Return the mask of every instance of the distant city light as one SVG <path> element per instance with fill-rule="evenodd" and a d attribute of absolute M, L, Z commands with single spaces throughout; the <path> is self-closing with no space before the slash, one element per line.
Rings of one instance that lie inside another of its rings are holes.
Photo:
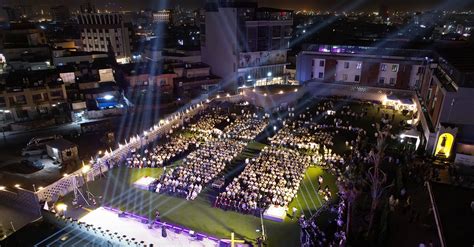
<path fill-rule="evenodd" d="M 267 75 L 269 77 L 273 76 L 272 75 L 272 72 L 268 72 Z"/>

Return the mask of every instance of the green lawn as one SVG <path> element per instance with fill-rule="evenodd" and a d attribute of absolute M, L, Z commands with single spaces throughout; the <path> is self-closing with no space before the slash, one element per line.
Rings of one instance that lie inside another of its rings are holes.
<path fill-rule="evenodd" d="M 257 217 L 219 209 L 211 206 L 204 191 L 195 201 L 188 201 L 184 199 L 159 194 L 134 188 L 131 184 L 142 176 L 148 176 L 159 177 L 164 171 L 160 168 L 152 168 L 132 169 L 123 167 L 114 169 L 108 172 L 106 177 L 89 183 L 90 190 L 96 195 L 102 195 L 104 204 L 142 215 L 153 216 L 155 210 L 159 210 L 164 221 L 174 223 L 192 229 L 198 232 L 203 232 L 221 238 L 229 238 L 231 232 L 235 232 L 237 237 L 254 242 L 260 233 L 255 231 L 260 228 L 260 219 Z M 326 173 L 319 167 L 310 167 L 307 172 L 297 196 L 291 204 L 290 208 L 294 207 L 298 208 L 298 215 L 302 212 L 308 216 L 319 209 L 322 201 L 316 193 L 318 176 L 323 175 L 325 182 L 329 184 L 332 192 L 337 193 L 334 185 L 335 177 Z M 264 223 L 270 246 L 299 246 L 299 227 L 296 221 L 288 218 L 282 223 L 264 220 Z M 72 194 L 65 198 L 66 203 L 70 202 Z"/>

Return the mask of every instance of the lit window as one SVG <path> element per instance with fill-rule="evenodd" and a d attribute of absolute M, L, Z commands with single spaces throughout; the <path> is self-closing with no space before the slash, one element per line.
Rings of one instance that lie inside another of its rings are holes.
<path fill-rule="evenodd" d="M 398 65 L 392 65 L 391 69 L 393 73 L 394 72 L 398 72 Z"/>
<path fill-rule="evenodd" d="M 386 71 L 387 67 L 387 65 L 385 64 L 381 64 L 380 69 L 382 71 Z"/>
<path fill-rule="evenodd" d="M 360 62 L 358 62 L 356 66 L 356 69 L 360 70 L 362 67 L 362 63 Z"/>

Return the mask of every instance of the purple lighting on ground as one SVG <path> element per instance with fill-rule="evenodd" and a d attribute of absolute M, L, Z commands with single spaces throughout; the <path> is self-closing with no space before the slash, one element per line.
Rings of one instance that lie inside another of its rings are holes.
<path fill-rule="evenodd" d="M 158 222 L 155 221 L 154 223 L 163 226 L 167 227 L 169 229 L 174 229 L 188 234 L 191 235 L 190 232 L 192 230 L 176 225 L 170 223 Z M 128 212 L 123 212 L 124 215 L 133 218 L 137 219 L 141 221 L 148 221 L 149 219 L 143 216 L 136 214 Z M 203 238 L 206 238 L 215 242 L 219 243 L 220 239 L 217 238 L 203 233 L 198 233 L 194 234 Z M 107 206 L 101 206 L 104 208 L 111 211 L 118 213 L 122 212 L 121 211 L 117 209 Z"/>

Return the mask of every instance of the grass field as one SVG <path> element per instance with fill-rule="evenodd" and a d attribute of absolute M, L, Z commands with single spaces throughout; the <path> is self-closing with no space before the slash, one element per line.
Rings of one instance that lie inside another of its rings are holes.
<path fill-rule="evenodd" d="M 106 177 L 89 183 L 89 188 L 93 194 L 103 196 L 102 203 L 117 208 L 138 214 L 151 217 L 158 209 L 162 216 L 162 220 L 180 225 L 199 232 L 203 232 L 221 238 L 229 238 L 231 232 L 235 232 L 237 237 L 253 242 L 261 234 L 255 230 L 260 229 L 260 218 L 231 211 L 225 211 L 221 209 L 212 207 L 206 196 L 206 191 L 200 194 L 196 200 L 192 201 L 133 188 L 132 183 L 143 176 L 159 177 L 163 172 L 163 168 L 152 168 L 132 169 L 123 167 L 114 169 L 108 172 Z M 307 171 L 297 196 L 290 205 L 290 208 L 294 207 L 298 208 L 298 215 L 302 212 L 308 216 L 316 212 L 321 206 L 322 200 L 317 194 L 316 189 L 318 176 L 322 175 L 333 193 L 336 193 L 334 176 L 327 174 L 319 167 L 311 167 Z M 299 233 L 300 229 L 296 221 L 288 218 L 282 223 L 264 220 L 264 223 L 270 246 L 299 246 Z M 65 203 L 70 203 L 72 194 L 64 199 Z"/>
<path fill-rule="evenodd" d="M 133 187 L 132 183 L 144 176 L 161 177 L 164 168 L 131 168 L 121 167 L 109 171 L 106 178 L 102 178 L 90 183 L 89 187 L 93 194 L 102 196 L 101 203 L 106 205 L 152 218 L 157 210 L 161 213 L 162 220 L 183 226 L 190 229 L 212 235 L 219 238 L 229 238 L 232 231 L 239 238 L 253 242 L 261 234 L 255 230 L 260 230 L 260 218 L 212 207 L 213 190 L 205 189 L 193 202 L 183 199 L 142 190 Z M 294 207 L 298 209 L 298 216 L 302 213 L 310 217 L 322 207 L 322 198 L 317 194 L 318 176 L 324 176 L 324 185 L 329 185 L 332 194 L 337 196 L 337 189 L 335 185 L 335 177 L 326 173 L 319 167 L 310 167 L 306 172 L 296 197 L 289 205 L 290 209 Z M 268 238 L 268 246 L 299 246 L 300 229 L 296 220 L 287 217 L 283 223 L 263 220 Z M 230 179 L 239 175 L 243 168 L 244 159 L 255 157 L 265 147 L 263 143 L 252 141 L 246 147 L 223 172 Z M 378 112 L 376 106 L 366 106 L 368 110 L 368 116 L 350 123 L 354 126 L 362 126 L 368 131 L 368 135 L 373 138 L 374 127 L 369 127 L 373 119 L 380 119 L 382 112 L 392 113 L 388 109 Z M 339 154 L 349 151 L 344 141 L 354 139 L 355 135 L 342 130 L 334 138 L 334 151 Z M 394 129 L 399 130 L 398 122 L 406 117 L 396 113 L 394 124 Z M 358 112 L 362 110 L 363 106 L 346 102 L 352 109 Z M 323 213 L 318 219 L 320 224 L 326 224 L 328 219 Z M 69 204 L 73 195 L 69 195 L 63 200 Z M 182 161 L 178 161 L 170 166 L 180 165 Z M 194 133 L 183 133 L 190 136 Z"/>

